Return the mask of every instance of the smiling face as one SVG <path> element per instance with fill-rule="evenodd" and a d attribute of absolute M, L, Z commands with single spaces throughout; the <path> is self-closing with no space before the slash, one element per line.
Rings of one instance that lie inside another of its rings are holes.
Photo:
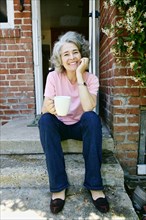
<path fill-rule="evenodd" d="M 62 46 L 61 51 L 61 56 L 62 64 L 66 70 L 66 72 L 75 72 L 77 68 L 80 63 L 81 57 L 81 53 L 80 53 L 78 48 L 75 44 L 71 43 L 66 43 Z"/>

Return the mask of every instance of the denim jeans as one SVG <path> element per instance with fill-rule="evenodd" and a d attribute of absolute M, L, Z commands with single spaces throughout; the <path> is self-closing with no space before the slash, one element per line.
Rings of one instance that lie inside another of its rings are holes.
<path fill-rule="evenodd" d="M 81 117 L 80 121 L 72 125 L 65 125 L 62 121 L 58 120 L 56 116 L 49 113 L 46 113 L 42 115 L 39 121 L 40 140 L 46 157 L 46 161 L 49 178 L 50 188 L 50 192 L 58 192 L 69 187 L 69 184 L 65 168 L 65 163 L 64 156 L 61 145 L 62 140 L 70 139 L 83 140 L 83 155 L 85 163 L 85 173 L 84 186 L 89 190 L 102 190 L 103 188 L 102 180 L 100 171 L 101 167 L 102 153 L 102 131 L 100 118 L 94 111 L 84 112 Z"/>

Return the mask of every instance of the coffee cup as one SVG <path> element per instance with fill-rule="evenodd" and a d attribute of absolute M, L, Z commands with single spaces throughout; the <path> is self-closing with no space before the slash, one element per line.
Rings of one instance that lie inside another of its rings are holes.
<path fill-rule="evenodd" d="M 71 97 L 69 96 L 55 96 L 54 99 L 54 103 L 56 111 L 58 116 L 66 116 L 68 113 L 70 105 L 71 99 Z"/>

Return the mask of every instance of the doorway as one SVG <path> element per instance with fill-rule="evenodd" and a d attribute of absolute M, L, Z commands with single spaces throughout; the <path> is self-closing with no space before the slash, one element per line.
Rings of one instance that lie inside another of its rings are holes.
<path fill-rule="evenodd" d="M 43 91 L 45 86 L 47 76 L 52 67 L 49 61 L 54 43 L 58 38 L 58 37 L 68 31 L 76 31 L 83 34 L 86 38 L 87 40 L 88 38 L 89 22 L 88 23 L 89 16 L 88 18 L 89 12 L 89 5 L 88 0 L 74 0 L 76 1 L 69 0 L 65 0 L 61 1 L 57 0 L 42 0 L 44 1 L 40 1 L 41 19 L 41 23 L 42 43 L 42 51 L 43 73 Z"/>
<path fill-rule="evenodd" d="M 33 37 L 34 62 L 35 85 L 36 103 L 36 114 L 40 114 L 43 100 L 43 95 L 47 76 L 52 67 L 50 63 L 50 58 L 52 51 L 53 45 L 60 35 L 68 31 L 76 31 L 84 35 L 87 40 L 89 40 L 90 45 L 91 53 L 90 71 L 94 74 L 98 75 L 98 61 L 97 59 L 98 55 L 99 29 L 99 19 L 96 19 L 96 9 L 99 10 L 99 0 L 78 0 L 74 1 L 70 0 L 61 0 L 63 1 L 55 0 L 42 0 L 44 1 L 36 0 L 32 0 L 32 15 Z"/>

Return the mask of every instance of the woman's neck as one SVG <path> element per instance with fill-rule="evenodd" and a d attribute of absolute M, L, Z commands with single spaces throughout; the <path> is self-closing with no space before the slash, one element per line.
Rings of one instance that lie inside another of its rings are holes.
<path fill-rule="evenodd" d="M 66 73 L 68 80 L 72 83 L 70 84 L 75 84 L 77 80 L 76 76 L 76 72 L 66 72 Z"/>

